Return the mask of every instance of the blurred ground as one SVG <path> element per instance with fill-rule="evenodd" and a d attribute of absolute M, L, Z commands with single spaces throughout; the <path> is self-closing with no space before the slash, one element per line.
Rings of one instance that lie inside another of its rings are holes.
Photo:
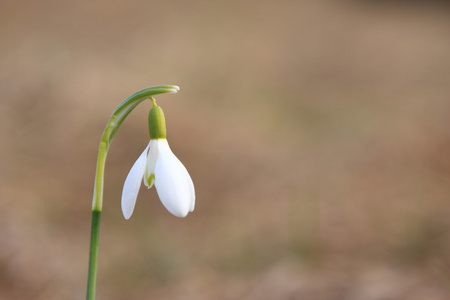
<path fill-rule="evenodd" d="M 161 84 L 175 84 L 181 87 L 179 94 L 159 96 L 156 101 L 165 109 L 170 146 L 192 174 L 197 193 L 196 211 L 185 219 L 177 219 L 164 210 L 154 190 L 141 190 L 134 216 L 126 222 L 120 212 L 120 189 L 131 166 L 148 142 L 146 118 L 150 103 L 143 104 L 130 115 L 116 136 L 108 156 L 100 248 L 98 299 L 219 299 L 386 300 L 390 299 L 431 300 L 450 299 L 450 204 L 450 9 L 447 1 L 166 1 L 0 1 L 0 157 L 0 299 L 83 299 L 86 285 L 91 200 L 98 142 L 109 115 L 122 100 L 144 87 Z"/>

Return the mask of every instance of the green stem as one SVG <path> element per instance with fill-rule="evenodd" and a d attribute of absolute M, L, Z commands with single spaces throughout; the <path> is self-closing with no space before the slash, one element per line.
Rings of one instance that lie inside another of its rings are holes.
<path fill-rule="evenodd" d="M 88 279 L 87 292 L 86 299 L 91 300 L 95 299 L 96 281 L 97 270 L 98 260 L 98 255 L 99 235 L 100 229 L 101 211 L 94 211 L 93 209 L 92 213 L 91 236 L 90 244 L 91 244 L 89 256 L 89 264 Z"/>
<path fill-rule="evenodd" d="M 93 200 L 92 207 L 92 220 L 89 259 L 89 264 L 87 290 L 86 300 L 95 300 L 96 279 L 98 260 L 99 237 L 103 195 L 104 173 L 106 159 L 108 150 L 114 136 L 121 124 L 133 109 L 144 100 L 150 98 L 154 95 L 166 93 L 175 93 L 180 89 L 176 86 L 170 85 L 161 85 L 144 89 L 134 94 L 122 102 L 115 110 L 111 116 L 105 128 L 100 141 L 98 156 L 95 179 Z"/>

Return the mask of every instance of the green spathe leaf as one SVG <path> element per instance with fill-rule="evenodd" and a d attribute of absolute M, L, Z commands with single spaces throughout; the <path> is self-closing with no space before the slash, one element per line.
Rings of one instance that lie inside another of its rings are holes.
<path fill-rule="evenodd" d="M 154 106 L 150 111 L 148 117 L 149 131 L 151 139 L 165 139 L 166 137 L 166 127 L 164 114 L 162 109 L 158 106 Z"/>

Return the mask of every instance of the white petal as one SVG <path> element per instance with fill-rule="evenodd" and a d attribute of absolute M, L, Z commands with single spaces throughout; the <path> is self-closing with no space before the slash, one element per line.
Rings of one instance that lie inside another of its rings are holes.
<path fill-rule="evenodd" d="M 154 185 L 155 165 L 158 157 L 158 153 L 157 140 L 151 140 L 149 144 L 150 149 L 149 150 L 147 158 L 147 166 L 145 172 L 145 174 L 143 180 L 144 184 L 149 188 L 150 188 Z"/>
<path fill-rule="evenodd" d="M 172 152 L 166 140 L 164 139 L 157 139 L 158 153 L 158 157 L 155 168 L 155 186 L 160 199 L 163 204 L 169 212 L 178 217 L 184 217 L 191 211 L 193 211 L 195 204 L 195 193 L 192 181 L 185 167 Z"/>
<path fill-rule="evenodd" d="M 128 220 L 131 216 L 134 210 L 135 205 L 137 197 L 140 187 L 142 178 L 143 178 L 145 170 L 147 163 L 147 155 L 149 147 L 148 145 L 143 152 L 134 164 L 129 173 L 125 181 L 122 193 L 121 204 L 123 214 L 124 218 Z"/>
<path fill-rule="evenodd" d="M 191 200 L 190 205 L 189 212 L 193 212 L 195 207 L 195 191 L 194 187 L 193 182 L 188 172 L 184 166 L 183 164 L 184 170 L 186 173 L 185 175 L 188 179 L 190 190 L 190 194 Z"/>

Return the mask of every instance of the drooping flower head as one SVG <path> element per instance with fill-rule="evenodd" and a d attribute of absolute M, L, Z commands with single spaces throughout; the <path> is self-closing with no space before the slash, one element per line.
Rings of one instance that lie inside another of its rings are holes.
<path fill-rule="evenodd" d="M 165 118 L 162 109 L 158 106 L 152 97 L 153 107 L 149 113 L 149 125 L 150 141 L 148 145 L 132 167 L 125 181 L 121 201 L 122 211 L 125 219 L 129 219 L 133 213 L 136 201 L 142 180 L 147 187 L 150 188 L 155 185 L 159 197 L 162 203 L 169 212 L 178 217 L 185 217 L 188 213 L 193 211 L 195 206 L 195 192 L 192 180 L 187 170 L 177 157 L 172 152 L 166 139 L 166 133 Z"/>

